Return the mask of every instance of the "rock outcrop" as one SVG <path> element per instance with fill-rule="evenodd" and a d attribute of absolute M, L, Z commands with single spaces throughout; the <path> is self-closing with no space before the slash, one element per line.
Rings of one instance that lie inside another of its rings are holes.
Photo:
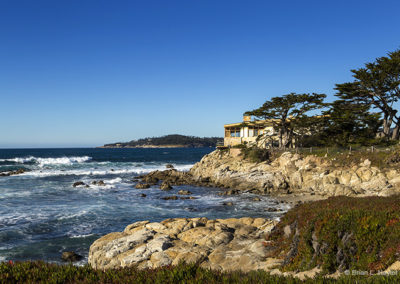
<path fill-rule="evenodd" d="M 89 186 L 82 181 L 76 181 L 78 182 L 74 182 L 72 186 L 75 187 L 86 186 L 87 187 Z"/>
<path fill-rule="evenodd" d="M 207 180 L 210 184 L 235 189 L 274 194 L 297 193 L 308 193 L 326 196 L 337 196 L 341 195 L 350 196 L 367 196 L 371 195 L 386 196 L 400 192 L 400 173 L 394 169 L 385 171 L 372 166 L 369 160 L 362 161 L 359 165 L 346 168 L 338 168 L 333 166 L 328 159 L 311 155 L 303 157 L 301 155 L 285 152 L 271 163 L 264 162 L 256 164 L 245 160 L 239 156 L 230 155 L 229 152 L 223 152 L 217 150 L 203 157 L 201 161 L 194 165 L 188 174 L 195 182 Z"/>
<path fill-rule="evenodd" d="M 172 187 L 168 182 L 164 182 L 160 185 L 160 189 L 163 190 L 171 190 L 172 188 Z"/>
<path fill-rule="evenodd" d="M 63 252 L 61 258 L 63 261 L 74 262 L 81 260 L 83 257 L 80 255 L 72 251 L 67 251 L 69 252 Z"/>
<path fill-rule="evenodd" d="M 29 171 L 23 168 L 20 168 L 20 169 L 8 171 L 2 171 L 0 172 L 0 176 L 9 176 L 21 174 L 26 172 Z"/>
<path fill-rule="evenodd" d="M 239 156 L 217 150 L 206 155 L 187 172 L 181 172 L 174 169 L 152 172 L 141 178 L 145 182 L 150 180 L 155 181 L 163 180 L 163 184 L 174 185 L 181 185 L 188 184 L 198 186 L 229 188 L 223 195 L 229 195 L 238 194 L 242 191 L 246 191 L 265 194 L 284 195 L 292 193 L 317 195 L 325 197 L 342 195 L 349 196 L 388 196 L 393 194 L 400 193 L 400 172 L 394 169 L 382 170 L 371 165 L 370 160 L 364 160 L 358 165 L 350 167 L 334 167 L 329 159 L 310 155 L 304 157 L 298 154 L 286 152 L 272 162 L 252 163 Z"/>
<path fill-rule="evenodd" d="M 136 189 L 146 189 L 150 188 L 150 184 L 146 183 L 137 183 L 135 186 Z"/>
<path fill-rule="evenodd" d="M 262 218 L 219 219 L 211 220 L 204 218 L 177 218 L 165 220 L 159 223 L 151 223 L 147 221 L 137 222 L 127 226 L 123 232 L 111 233 L 95 241 L 90 247 L 88 263 L 94 268 L 99 269 L 115 268 L 136 265 L 141 269 L 160 267 L 170 265 L 175 265 L 182 261 L 188 263 L 197 263 L 202 267 L 227 271 L 232 270 L 238 270 L 247 271 L 261 269 L 269 270 L 281 264 L 281 260 L 265 257 L 267 249 L 264 245 L 264 236 L 271 231 L 276 222 Z"/>
<path fill-rule="evenodd" d="M 155 185 L 161 181 L 160 189 L 164 190 L 164 186 L 165 188 L 177 185 L 184 185 L 207 186 L 214 186 L 207 178 L 203 179 L 204 178 L 198 177 L 194 178 L 191 173 L 187 172 L 179 171 L 175 169 L 170 169 L 161 171 L 157 170 L 142 176 L 136 177 L 142 180 L 142 182 L 151 184 Z"/>
<path fill-rule="evenodd" d="M 100 181 L 92 181 L 91 184 L 94 185 L 101 186 L 105 186 L 106 185 L 103 180 L 98 180 Z"/>

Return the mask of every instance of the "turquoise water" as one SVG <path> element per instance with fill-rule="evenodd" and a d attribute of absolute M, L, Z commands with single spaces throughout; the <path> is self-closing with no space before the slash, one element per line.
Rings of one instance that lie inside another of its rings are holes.
<path fill-rule="evenodd" d="M 34 260 L 39 259 L 52 262 L 58 262 L 62 252 L 72 250 L 84 256 L 82 263 L 86 262 L 90 244 L 99 237 L 110 232 L 123 230 L 125 226 L 139 220 L 159 221 L 173 217 L 194 217 L 223 218 L 248 216 L 274 218 L 280 217 L 278 213 L 267 212 L 266 208 L 275 207 L 285 210 L 285 205 L 278 204 L 273 199 L 263 196 L 261 202 L 252 202 L 253 195 L 249 194 L 227 197 L 219 196 L 220 189 L 188 186 L 177 186 L 169 192 L 161 191 L 157 186 L 141 190 L 135 189 L 132 180 L 135 176 L 159 169 L 164 170 L 166 164 L 170 163 L 180 170 L 187 170 L 204 155 L 215 149 L 209 148 L 144 149 L 88 149 L 0 149 L 0 171 L 24 168 L 30 171 L 23 174 L 7 177 L 0 177 L 0 260 Z M 193 200 L 161 200 L 162 197 L 176 194 L 179 189 L 190 190 L 197 199 Z M 102 179 L 106 186 L 72 187 L 73 182 L 82 181 L 88 184 Z M 223 206 L 222 202 L 232 201 L 235 206 Z M 145 193 L 147 197 L 141 198 L 140 193 Z"/>

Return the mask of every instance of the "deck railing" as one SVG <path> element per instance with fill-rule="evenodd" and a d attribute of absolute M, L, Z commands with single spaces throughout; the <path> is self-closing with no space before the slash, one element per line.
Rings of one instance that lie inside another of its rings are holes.
<path fill-rule="evenodd" d="M 216 147 L 223 147 L 224 146 L 224 142 L 222 141 L 216 143 Z"/>

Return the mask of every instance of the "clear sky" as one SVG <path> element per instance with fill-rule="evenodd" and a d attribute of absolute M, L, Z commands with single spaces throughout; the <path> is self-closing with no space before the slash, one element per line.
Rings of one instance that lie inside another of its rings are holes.
<path fill-rule="evenodd" d="M 176 133 L 199 136 L 223 136 L 223 124 L 241 121 L 243 112 L 256 108 L 271 97 L 293 92 L 309 92 L 326 93 L 331 101 L 334 96 L 334 84 L 351 80 L 350 70 L 400 47 L 400 0 L 323 1 L 211 0 L 129 0 L 125 1 L 75 0 L 0 0 L 0 147 L 34 147 L 95 146 L 108 143 Z"/>

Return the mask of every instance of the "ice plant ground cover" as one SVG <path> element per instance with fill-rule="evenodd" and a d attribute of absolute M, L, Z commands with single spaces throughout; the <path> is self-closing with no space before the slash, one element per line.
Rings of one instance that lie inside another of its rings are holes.
<path fill-rule="evenodd" d="M 393 263 L 399 260 L 400 248 L 400 196 L 382 197 L 373 197 L 353 198 L 341 196 L 342 197 L 333 197 L 326 200 L 302 204 L 295 207 L 287 212 L 275 228 L 271 235 L 267 237 L 266 245 L 271 247 L 271 254 L 279 255 L 285 257 L 285 270 L 307 270 L 317 266 L 321 267 L 326 273 L 351 269 L 373 273 L 386 270 Z"/>
<path fill-rule="evenodd" d="M 41 262 L 28 262 L 4 262 L 0 264 L 0 283 L 283 283 L 372 283 L 398 283 L 400 280 L 400 275 L 378 276 L 372 276 L 358 275 L 356 276 L 344 275 L 337 279 L 319 277 L 314 279 L 306 279 L 304 282 L 296 278 L 280 276 L 274 276 L 264 271 L 255 271 L 247 273 L 235 272 L 225 273 L 204 269 L 199 267 L 195 264 L 181 264 L 177 266 L 151 270 L 138 270 L 134 267 L 115 270 L 95 270 L 87 266 L 60 265 Z"/>

